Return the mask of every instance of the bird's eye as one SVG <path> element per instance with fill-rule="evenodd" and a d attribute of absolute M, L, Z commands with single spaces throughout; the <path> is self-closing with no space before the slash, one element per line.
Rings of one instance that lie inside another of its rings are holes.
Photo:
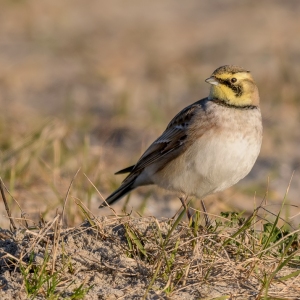
<path fill-rule="evenodd" d="M 236 78 L 232 78 L 231 81 L 233 83 L 234 83 L 238 80 Z"/>

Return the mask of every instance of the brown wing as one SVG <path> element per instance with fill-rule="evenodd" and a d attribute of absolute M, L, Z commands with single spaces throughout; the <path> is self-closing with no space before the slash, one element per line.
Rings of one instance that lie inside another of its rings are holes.
<path fill-rule="evenodd" d="M 185 108 L 174 117 L 168 125 L 166 129 L 163 133 L 144 153 L 136 164 L 131 171 L 131 173 L 137 173 L 145 168 L 151 164 L 159 160 L 165 161 L 166 159 L 170 161 L 178 156 L 185 150 L 188 145 L 188 140 L 189 142 L 187 131 L 192 122 L 193 118 L 198 111 L 202 109 L 206 102 L 206 98 L 196 102 Z"/>
<path fill-rule="evenodd" d="M 145 152 L 139 160 L 136 165 L 129 167 L 118 172 L 120 174 L 130 172 L 130 173 L 124 180 L 120 187 L 115 191 L 102 203 L 100 207 L 113 203 L 128 193 L 137 186 L 135 185 L 135 181 L 144 169 L 155 162 L 156 171 L 164 168 L 165 165 L 183 153 L 189 145 L 193 142 L 195 137 L 200 136 L 208 129 L 207 122 L 207 116 L 203 118 L 201 124 L 198 123 L 198 119 L 207 114 L 205 107 L 208 100 L 205 98 L 187 107 L 174 117 L 169 124 L 164 132 Z M 197 122 L 193 121 L 194 116 L 197 115 Z M 151 184 L 151 180 L 150 182 L 144 184 Z"/>

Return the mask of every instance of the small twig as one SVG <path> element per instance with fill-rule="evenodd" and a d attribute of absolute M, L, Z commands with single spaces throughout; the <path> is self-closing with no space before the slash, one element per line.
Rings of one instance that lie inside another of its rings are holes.
<path fill-rule="evenodd" d="M 20 257 L 20 259 L 7 252 L 4 251 L 5 254 L 3 255 L 1 259 L 3 259 L 7 257 L 18 262 L 20 264 L 27 266 L 27 265 Z"/>
<path fill-rule="evenodd" d="M 10 223 L 14 230 L 17 230 L 17 228 L 15 224 L 13 219 L 12 218 L 9 206 L 8 205 L 6 197 L 4 191 L 3 186 L 3 182 L 1 177 L 0 179 L 0 188 L 1 194 L 5 207 L 7 214 L 9 218 Z"/>
<path fill-rule="evenodd" d="M 0 241 L 1 239 L 4 240 L 11 239 L 12 237 L 2 232 L 0 232 Z"/>

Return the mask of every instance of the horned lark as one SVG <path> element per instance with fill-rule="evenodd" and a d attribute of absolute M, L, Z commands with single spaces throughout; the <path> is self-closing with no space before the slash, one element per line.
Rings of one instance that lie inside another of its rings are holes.
<path fill-rule="evenodd" d="M 259 154 L 262 140 L 262 125 L 258 89 L 249 71 L 237 66 L 225 65 L 215 70 L 209 78 L 204 81 L 211 84 L 209 96 L 186 107 L 174 117 L 160 137 L 151 144 L 135 165 L 125 168 L 115 174 L 129 173 L 119 188 L 115 191 L 104 201 L 100 207 L 112 204 L 137 187 L 146 185 L 155 184 L 167 190 L 176 191 L 184 206 L 184 199 L 191 195 L 201 199 L 206 196 L 223 190 L 235 184 L 250 172 Z"/>

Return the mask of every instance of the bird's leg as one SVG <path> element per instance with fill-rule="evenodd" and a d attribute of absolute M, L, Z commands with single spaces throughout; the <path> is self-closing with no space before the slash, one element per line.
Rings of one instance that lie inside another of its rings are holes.
<path fill-rule="evenodd" d="M 192 216 L 189 209 L 189 203 L 186 202 L 188 197 L 180 196 L 179 198 L 182 204 L 182 205 L 186 211 L 187 216 L 189 221 L 191 221 L 192 217 Z"/>
<path fill-rule="evenodd" d="M 208 216 L 206 207 L 203 199 L 201 199 L 201 205 L 204 213 L 205 223 L 206 227 L 209 227 L 211 223 L 211 222 Z"/>

